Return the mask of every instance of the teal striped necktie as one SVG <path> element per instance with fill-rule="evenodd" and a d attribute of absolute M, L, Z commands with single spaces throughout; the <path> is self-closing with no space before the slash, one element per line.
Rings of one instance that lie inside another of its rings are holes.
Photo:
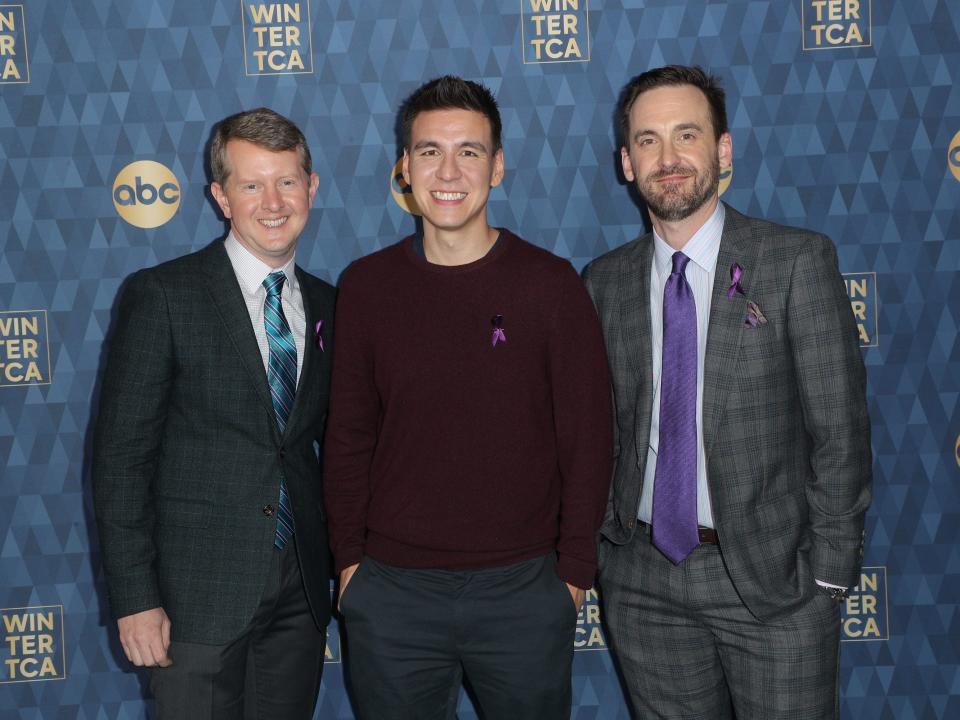
<path fill-rule="evenodd" d="M 295 396 L 297 380 L 297 351 L 293 336 L 284 314 L 281 302 L 281 290 L 286 277 L 281 270 L 270 274 L 262 283 L 266 290 L 266 298 L 264 306 L 264 319 L 269 348 L 268 379 L 277 423 L 281 436 L 285 429 Z M 294 533 L 294 523 L 291 505 L 285 480 L 281 471 L 279 505 L 274 545 L 282 550 Z"/>

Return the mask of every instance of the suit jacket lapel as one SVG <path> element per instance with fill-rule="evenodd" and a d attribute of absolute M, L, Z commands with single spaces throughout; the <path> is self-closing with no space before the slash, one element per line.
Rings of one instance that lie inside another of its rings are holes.
<path fill-rule="evenodd" d="M 650 420 L 653 399 L 652 392 L 652 362 L 650 308 L 650 276 L 653 248 L 652 235 L 648 234 L 639 240 L 634 250 L 621 259 L 619 296 L 621 300 L 620 311 L 621 315 L 620 322 L 622 337 L 631 370 L 637 380 L 636 412 L 634 421 L 638 467 L 644 467 L 649 442 Z"/>
<path fill-rule="evenodd" d="M 278 439 L 273 406 L 262 357 L 251 323 L 250 316 L 237 279 L 222 241 L 217 241 L 206 250 L 203 260 L 203 267 L 209 278 L 207 286 L 212 304 L 216 309 L 222 320 L 228 335 L 245 368 L 251 377 L 251 382 L 265 409 L 269 412 L 275 435 Z"/>
<path fill-rule="evenodd" d="M 725 218 L 713 289 L 704 366 L 703 417 L 705 450 L 709 454 L 721 420 L 728 391 L 738 369 L 740 346 L 746 313 L 746 302 L 752 298 L 751 291 L 761 258 L 762 250 L 759 238 L 754 236 L 748 219 L 728 206 L 725 206 Z M 726 296 L 731 283 L 730 269 L 735 262 L 744 269 L 740 281 L 743 293 L 738 293 L 731 299 Z"/>
<path fill-rule="evenodd" d="M 330 319 L 321 317 L 319 304 L 311 292 L 309 284 L 304 280 L 304 272 L 296 265 L 295 270 L 299 283 L 306 321 L 303 363 L 301 369 L 294 402 L 286 427 L 285 436 L 295 424 L 300 414 L 304 412 L 303 408 L 306 402 L 304 398 L 308 397 L 310 386 L 317 374 L 316 366 L 320 360 L 319 356 L 320 352 L 317 341 L 316 322 L 323 319 L 325 325 L 329 325 Z"/>

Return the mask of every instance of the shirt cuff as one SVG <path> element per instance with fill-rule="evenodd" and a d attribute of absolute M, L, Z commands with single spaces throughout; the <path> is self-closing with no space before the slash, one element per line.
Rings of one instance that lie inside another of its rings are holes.
<path fill-rule="evenodd" d="M 846 590 L 849 589 L 845 586 L 836 585 L 824 582 L 819 580 L 814 580 L 818 585 L 825 588 L 830 588 L 837 589 Z"/>

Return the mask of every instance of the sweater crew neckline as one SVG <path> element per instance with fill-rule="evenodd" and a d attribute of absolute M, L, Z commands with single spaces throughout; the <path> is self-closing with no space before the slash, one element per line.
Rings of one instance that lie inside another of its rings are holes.
<path fill-rule="evenodd" d="M 416 266 L 421 269 L 438 274 L 456 274 L 467 273 L 478 270 L 496 261 L 505 254 L 514 243 L 512 234 L 507 230 L 500 228 L 496 228 L 499 233 L 498 237 L 491 249 L 483 256 L 472 262 L 461 265 L 455 265 L 451 266 L 432 263 L 427 260 L 425 256 L 416 252 L 414 245 L 417 238 L 422 236 L 417 234 L 411 235 L 402 241 L 404 251 L 408 259 Z"/>

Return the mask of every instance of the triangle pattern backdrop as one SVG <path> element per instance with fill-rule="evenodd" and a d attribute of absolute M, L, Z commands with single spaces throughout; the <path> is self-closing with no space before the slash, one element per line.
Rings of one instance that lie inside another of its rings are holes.
<path fill-rule="evenodd" d="M 659 64 L 702 64 L 724 79 L 734 146 L 734 174 L 723 198 L 742 212 L 825 232 L 838 244 L 841 272 L 870 277 L 864 328 L 875 458 L 875 500 L 868 517 L 865 564 L 883 574 L 879 633 L 864 635 L 860 610 L 846 608 L 841 678 L 843 717 L 880 720 L 960 717 L 960 416 L 956 407 L 960 388 L 960 152 L 953 173 L 947 153 L 960 142 L 960 4 L 952 0 L 860 0 L 864 43 L 814 46 L 810 0 L 580 0 L 575 3 L 583 61 L 531 63 L 531 0 L 302 0 L 306 73 L 255 74 L 248 0 L 31 0 L 0 9 L 18 13 L 17 60 L 30 82 L 0 82 L 0 320 L 29 311 L 47 311 L 42 382 L 0 382 L 0 608 L 55 607 L 62 632 L 56 680 L 0 683 L 0 716 L 29 718 L 145 718 L 144 679 L 125 664 L 109 618 L 90 497 L 88 455 L 104 344 L 118 290 L 133 271 L 201 248 L 225 230 L 208 192 L 204 148 L 215 120 L 263 104 L 291 117 L 305 130 L 321 180 L 316 204 L 297 256 L 301 265 L 334 283 L 348 263 L 413 231 L 416 223 L 390 196 L 397 151 L 395 112 L 400 101 L 424 80 L 449 72 L 484 81 L 497 93 L 503 118 L 507 179 L 491 196 L 491 220 L 570 260 L 577 268 L 644 231 L 643 217 L 619 174 L 612 119 L 617 93 L 630 76 Z M 154 160 L 170 169 L 179 182 L 179 207 L 169 222 L 148 230 L 129 224 L 115 210 L 112 187 L 120 169 L 137 160 Z M 610 720 L 629 717 L 601 633 L 584 613 L 574 666 L 574 718 Z M 334 623 L 316 718 L 351 718 Z M 465 695 L 458 716 L 477 717 Z"/>

